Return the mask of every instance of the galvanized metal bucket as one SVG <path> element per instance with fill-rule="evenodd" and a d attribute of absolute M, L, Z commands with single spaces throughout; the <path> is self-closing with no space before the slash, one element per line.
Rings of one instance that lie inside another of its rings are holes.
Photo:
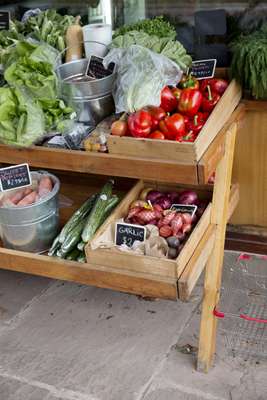
<path fill-rule="evenodd" d="M 0 207 L 0 215 L 1 237 L 4 247 L 12 249 L 37 253 L 41 253 L 47 251 L 50 247 L 53 240 L 58 233 L 59 225 L 59 216 L 58 195 L 60 187 L 60 182 L 57 177 L 45 171 L 41 171 L 37 172 L 31 172 L 32 180 L 39 179 L 44 174 L 50 177 L 54 184 L 52 191 L 43 199 L 32 205 L 23 207 Z"/>

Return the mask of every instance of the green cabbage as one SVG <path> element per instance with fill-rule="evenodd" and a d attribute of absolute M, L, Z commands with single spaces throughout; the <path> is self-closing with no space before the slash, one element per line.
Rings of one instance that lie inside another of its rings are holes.
<path fill-rule="evenodd" d="M 142 31 L 133 31 L 128 32 L 113 39 L 110 48 L 122 48 L 127 49 L 133 45 L 138 45 L 147 48 L 152 51 L 159 54 L 163 55 L 173 61 L 185 72 L 191 66 L 192 60 L 191 56 L 187 54 L 185 49 L 182 44 L 178 41 L 171 39 L 167 37 L 160 38 L 155 35 L 150 35 Z"/>

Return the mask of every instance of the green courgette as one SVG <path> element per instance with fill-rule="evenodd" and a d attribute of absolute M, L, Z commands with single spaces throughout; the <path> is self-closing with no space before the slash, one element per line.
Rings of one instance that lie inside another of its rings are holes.
<path fill-rule="evenodd" d="M 109 199 L 108 200 L 106 206 L 105 211 L 98 225 L 96 230 L 102 225 L 115 207 L 118 204 L 120 200 L 116 195 Z M 83 251 L 86 244 L 84 241 L 82 241 L 78 243 L 77 248 L 78 250 Z"/>
<path fill-rule="evenodd" d="M 76 261 L 77 259 L 80 255 L 80 251 L 76 248 L 74 248 L 66 257 L 67 261 L 68 260 Z"/>
<path fill-rule="evenodd" d="M 96 200 L 97 196 L 97 194 L 93 194 L 90 198 L 86 200 L 83 204 L 72 216 L 65 225 L 61 231 L 59 235 L 59 239 L 60 243 L 64 242 L 68 233 L 71 232 L 74 227 L 89 214 Z"/>
<path fill-rule="evenodd" d="M 55 256 L 57 251 L 60 249 L 61 245 L 60 241 L 59 240 L 59 234 L 54 240 L 52 245 L 48 253 L 48 256 Z"/>
<path fill-rule="evenodd" d="M 77 243 L 79 243 L 81 239 L 81 235 L 85 226 L 86 220 L 82 220 L 84 221 L 79 222 L 67 235 L 60 249 L 57 253 L 57 256 L 63 258 L 71 251 L 76 247 Z"/>
<path fill-rule="evenodd" d="M 80 254 L 77 259 L 78 262 L 81 263 L 85 263 L 86 261 L 86 257 L 84 252 L 80 252 Z"/>
<path fill-rule="evenodd" d="M 82 241 L 86 243 L 91 239 L 98 228 L 102 220 L 107 205 L 107 201 L 109 200 L 112 195 L 113 181 L 110 180 L 105 184 L 100 193 L 86 221 L 86 224 L 83 230 L 82 235 Z"/>

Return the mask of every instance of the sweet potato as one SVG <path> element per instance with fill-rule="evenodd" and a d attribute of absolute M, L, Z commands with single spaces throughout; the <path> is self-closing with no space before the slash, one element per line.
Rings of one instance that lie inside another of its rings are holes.
<path fill-rule="evenodd" d="M 18 202 L 17 206 L 20 207 L 27 206 L 32 204 L 35 203 L 35 202 L 37 198 L 37 192 L 35 191 L 33 191 L 27 195 L 21 200 Z"/>
<path fill-rule="evenodd" d="M 41 198 L 46 196 L 49 192 L 51 192 L 53 188 L 53 184 L 51 178 L 47 176 L 45 176 L 40 179 L 38 190 L 38 194 Z"/>
<path fill-rule="evenodd" d="M 12 195 L 7 199 L 11 202 L 15 205 L 16 205 L 26 196 L 32 192 L 32 190 L 31 188 L 27 188 L 16 192 L 16 193 Z"/>

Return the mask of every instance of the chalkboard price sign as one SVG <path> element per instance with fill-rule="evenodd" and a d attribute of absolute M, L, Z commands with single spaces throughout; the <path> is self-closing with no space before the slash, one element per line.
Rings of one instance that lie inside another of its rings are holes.
<path fill-rule="evenodd" d="M 103 64 L 103 58 L 95 56 L 91 56 L 89 64 L 87 70 L 86 75 L 90 76 L 96 79 L 101 79 L 108 76 L 112 74 L 115 66 L 115 64 L 111 62 L 106 70 Z"/>
<path fill-rule="evenodd" d="M 0 187 L 1 191 L 6 191 L 10 190 L 24 187 L 29 186 L 32 184 L 31 177 L 28 164 L 19 164 L 21 165 L 17 165 L 5 168 L 1 168 L 0 171 Z"/>
<path fill-rule="evenodd" d="M 191 74 L 200 81 L 202 79 L 213 78 L 215 71 L 217 60 L 215 59 L 209 59 L 207 60 L 201 60 L 193 61 L 192 64 Z"/>
<path fill-rule="evenodd" d="M 173 204 L 171 207 L 171 209 L 176 211 L 180 213 L 188 213 L 193 217 L 196 212 L 197 208 L 197 206 L 195 205 L 191 205 L 177 204 Z"/>
<path fill-rule="evenodd" d="M 10 20 L 10 13 L 7 11 L 0 11 L 0 31 L 3 30 L 9 30 Z"/>
<path fill-rule="evenodd" d="M 116 223 L 115 238 L 115 244 L 119 246 L 121 245 L 125 245 L 131 248 L 133 245 L 134 241 L 138 240 L 138 241 L 142 242 L 145 240 L 146 234 L 146 228 L 138 225 L 122 223 Z"/>

